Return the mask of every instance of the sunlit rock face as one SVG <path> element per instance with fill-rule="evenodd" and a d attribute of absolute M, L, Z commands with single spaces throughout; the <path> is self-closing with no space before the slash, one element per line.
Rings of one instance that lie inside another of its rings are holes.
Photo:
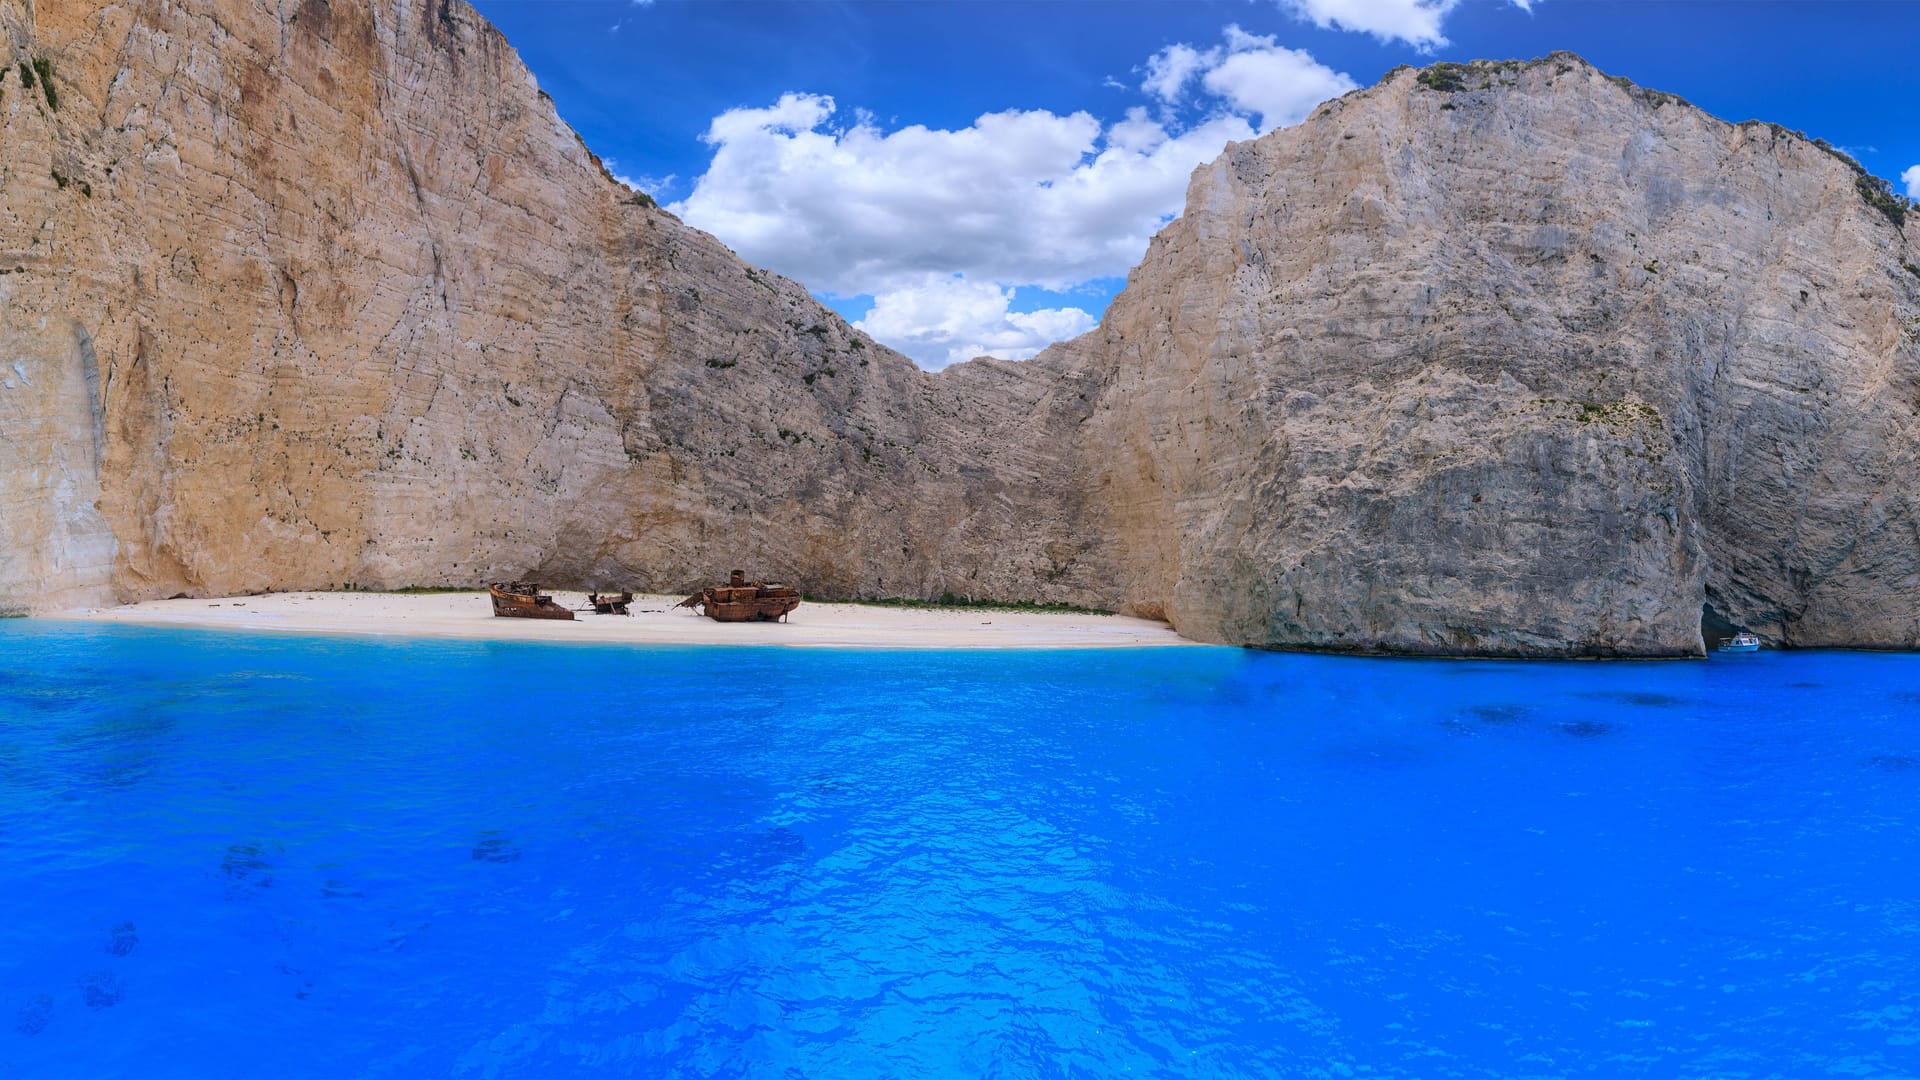
<path fill-rule="evenodd" d="M 96 359 L 83 329 L 59 316 L 43 315 L 29 320 L 11 319 L 0 325 L 0 617 L 28 614 L 33 606 L 74 607 L 111 601 L 109 583 L 115 551 L 114 537 L 98 510 L 102 440 Z M 7 304 L 13 281 L 0 276 L 0 304 Z"/>
<path fill-rule="evenodd" d="M 1088 374 L 1103 389 L 1079 447 L 1126 603 L 1161 606 L 1184 633 L 1214 640 L 1345 649 L 1533 654 L 1685 654 L 1699 651 L 1703 608 L 1790 644 L 1912 646 L 1920 640 L 1920 258 L 1890 218 L 1863 200 L 1852 163 L 1770 124 L 1725 124 L 1674 98 L 1623 84 L 1564 53 L 1535 63 L 1398 71 L 1381 85 L 1325 105 L 1303 124 L 1232 148 L 1195 174 L 1184 215 L 1159 236 L 1098 330 L 1041 361 Z"/>
<path fill-rule="evenodd" d="M 828 595 L 1030 598 L 1162 615 L 1205 640 L 1343 649 L 1522 654 L 1697 653 L 1702 608 L 1790 643 L 1912 646 L 1920 636 L 1920 521 L 1913 467 L 1920 356 L 1919 256 L 1831 153 L 1765 125 L 1727 125 L 1673 99 L 1615 83 L 1575 58 L 1465 69 L 1449 81 L 1402 71 L 1197 170 L 1185 215 L 1163 231 L 1098 329 L 1026 363 L 974 361 L 932 376 L 855 332 L 793 282 L 754 268 L 613 181 L 561 120 L 499 33 L 456 0 L 217 1 L 124 5 L 0 1 L 0 272 L 0 604 L 11 612 L 160 596 L 296 588 L 452 585 L 531 575 L 553 584 L 685 589 L 739 566 Z M 20 77 L 43 59 L 56 94 Z"/>
<path fill-rule="evenodd" d="M 0 388 L 7 473 L 0 485 L 0 603 L 41 610 L 108 595 L 124 599 L 304 587 L 442 585 L 530 575 L 555 583 L 687 588 L 741 565 L 833 595 L 1092 596 L 1101 582 L 1074 566 L 1072 508 L 1015 412 L 1054 392 L 1014 365 L 983 365 L 963 378 L 935 379 L 861 336 L 790 281 L 744 265 L 716 240 L 640 203 L 585 150 L 498 32 L 458 1 L 329 0 L 111 5 L 0 0 L 0 124 L 7 152 L 0 164 L 0 375 L 18 360 L 30 372 Z M 17 68 L 44 59 L 57 96 L 23 86 Z M 33 373 L 51 364 L 62 390 Z"/>

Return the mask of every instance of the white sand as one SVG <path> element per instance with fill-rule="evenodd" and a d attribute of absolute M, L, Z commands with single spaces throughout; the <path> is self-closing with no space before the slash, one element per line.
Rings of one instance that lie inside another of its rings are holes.
<path fill-rule="evenodd" d="M 64 613 L 59 617 L 94 621 L 227 630 L 449 638 L 657 644 L 733 644 L 889 648 L 1053 648 L 1194 645 L 1164 624 L 1131 617 L 964 609 L 913 609 L 805 602 L 782 623 L 720 623 L 673 606 L 680 597 L 636 596 L 629 618 L 577 612 L 575 622 L 493 617 L 486 593 L 428 594 L 297 592 L 231 598 L 161 600 L 105 609 Z M 555 592 L 556 601 L 570 608 L 586 607 L 583 593 Z"/>

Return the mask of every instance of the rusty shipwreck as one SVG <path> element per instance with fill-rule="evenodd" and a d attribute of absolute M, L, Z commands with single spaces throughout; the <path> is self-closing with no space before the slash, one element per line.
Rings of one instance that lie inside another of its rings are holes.
<path fill-rule="evenodd" d="M 538 584 L 527 582 L 504 582 L 488 584 L 494 616 L 564 620 L 574 620 L 574 612 L 556 603 L 551 595 L 539 593 Z"/>
<path fill-rule="evenodd" d="M 707 588 L 686 598 L 676 606 L 694 609 L 717 621 L 730 622 L 782 620 L 801 603 L 801 594 L 797 589 L 781 584 L 747 580 L 743 571 L 734 569 L 727 584 Z"/>

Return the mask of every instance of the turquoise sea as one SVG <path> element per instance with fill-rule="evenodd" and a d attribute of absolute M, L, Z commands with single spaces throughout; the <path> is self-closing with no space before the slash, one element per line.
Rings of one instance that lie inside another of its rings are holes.
<path fill-rule="evenodd" d="M 1775 652 L 1697 662 L 1525 663 L 1356 659 L 1212 649 L 980 653 L 567 646 L 279 637 L 9 621 L 0 637 L 0 1077 L 1858 1077 L 1920 1076 L 1920 656 Z"/>

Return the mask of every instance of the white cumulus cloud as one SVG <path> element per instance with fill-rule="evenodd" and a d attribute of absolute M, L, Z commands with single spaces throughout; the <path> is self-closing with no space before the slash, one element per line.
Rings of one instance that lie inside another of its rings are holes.
<path fill-rule="evenodd" d="M 673 174 L 659 177 L 643 174 L 636 176 L 628 175 L 616 159 L 608 158 L 603 162 L 609 173 L 618 182 L 633 190 L 656 196 L 671 188 L 677 180 L 677 176 Z"/>
<path fill-rule="evenodd" d="M 1901 178 L 1906 188 L 1906 194 L 1911 198 L 1920 199 L 1920 164 L 1909 168 L 1902 173 Z"/>
<path fill-rule="evenodd" d="M 818 290 L 844 296 L 875 294 L 936 275 L 963 273 L 972 281 L 1063 288 L 1128 271 L 1154 232 L 1180 209 L 1190 172 L 1233 140 L 1251 138 L 1256 130 L 1242 117 L 1223 114 L 1177 134 L 1137 109 L 1109 129 L 1086 112 L 1013 111 L 983 115 L 965 129 L 937 130 L 915 125 L 887 133 L 863 116 L 844 129 L 823 126 L 837 112 L 833 98 L 789 93 L 771 108 L 732 110 L 713 121 L 706 136 L 715 149 L 711 164 L 687 198 L 669 208 L 689 223 L 717 234 L 750 261 L 770 266 Z"/>
<path fill-rule="evenodd" d="M 1179 100 L 1192 78 L 1209 66 L 1209 55 L 1188 44 L 1181 43 L 1167 46 L 1149 58 L 1146 67 L 1146 77 L 1140 89 L 1164 101 L 1171 102 Z"/>
<path fill-rule="evenodd" d="M 1449 43 L 1441 30 L 1445 18 L 1461 0 L 1279 0 L 1280 6 L 1293 15 L 1324 29 L 1338 29 L 1369 34 L 1384 42 L 1398 40 L 1424 50 Z"/>
<path fill-rule="evenodd" d="M 1189 86 L 1196 86 L 1232 113 L 1258 116 L 1260 132 L 1299 122 L 1320 102 L 1358 88 L 1352 79 L 1319 63 L 1309 53 L 1280 46 L 1274 37 L 1247 33 L 1234 24 L 1224 29 L 1225 44 L 1202 51 L 1187 43 L 1170 44 L 1148 59 L 1140 89 L 1165 105 L 1176 106 L 1190 101 Z"/>
<path fill-rule="evenodd" d="M 1299 121 L 1322 101 L 1355 88 L 1354 80 L 1271 38 L 1227 27 L 1218 46 L 1170 45 L 1144 62 L 1143 103 L 1108 123 L 1085 111 L 1011 110 L 980 115 L 968 126 L 950 130 L 911 125 L 888 130 L 862 110 L 846 111 L 830 96 L 792 91 L 766 107 L 732 109 L 713 119 L 704 137 L 713 150 L 709 167 L 669 209 L 690 224 L 714 233 L 751 262 L 771 267 L 821 293 L 843 297 L 872 296 L 875 304 L 861 325 L 874 337 L 933 367 L 965 353 L 1018 358 L 1093 326 L 1093 317 L 1077 307 L 1027 313 L 1010 311 L 1016 288 L 1060 290 L 1123 275 L 1139 260 L 1153 234 L 1181 210 L 1190 173 L 1232 142 Z"/>
<path fill-rule="evenodd" d="M 872 309 L 855 327 L 907 354 L 929 370 L 981 356 L 1024 360 L 1051 343 L 1092 330 L 1098 320 L 1085 310 L 1069 307 L 1023 312 L 1012 312 L 1013 289 L 953 276 L 933 276 L 876 294 Z"/>
<path fill-rule="evenodd" d="M 1337 29 L 1368 34 L 1384 42 L 1401 41 L 1424 52 L 1449 43 L 1442 30 L 1447 16 L 1460 5 L 1461 0 L 1276 0 L 1283 10 L 1322 29 Z M 1530 11 L 1534 0 L 1508 0 L 1513 6 Z"/>
<path fill-rule="evenodd" d="M 1203 86 L 1241 112 L 1259 114 L 1261 132 L 1300 122 L 1321 102 L 1358 88 L 1354 80 L 1315 61 L 1309 53 L 1279 46 L 1273 37 L 1250 35 L 1231 25 L 1227 30 L 1226 54 L 1209 64 L 1202 78 Z"/>

